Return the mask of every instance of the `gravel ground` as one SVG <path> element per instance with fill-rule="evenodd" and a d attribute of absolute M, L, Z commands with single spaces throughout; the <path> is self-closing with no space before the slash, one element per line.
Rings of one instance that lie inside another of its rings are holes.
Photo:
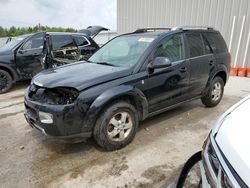
<path fill-rule="evenodd" d="M 91 138 L 86 143 L 74 144 L 68 144 L 46 138 L 38 132 L 29 127 L 23 116 L 23 92 L 28 83 L 23 83 L 19 84 L 10 92 L 6 94 L 0 95 L 0 159 L 1 163 L 0 168 L 0 187 L 70 187 L 166 187 L 175 181 L 179 174 L 180 170 L 185 162 L 192 154 L 201 149 L 204 140 L 218 117 L 227 109 L 242 98 L 250 93 L 250 79 L 232 77 L 225 89 L 225 93 L 222 101 L 216 108 L 205 108 L 199 100 L 184 105 L 175 109 L 156 116 L 142 122 L 139 130 L 133 142 L 125 148 L 118 151 L 108 152 L 101 150 Z"/>

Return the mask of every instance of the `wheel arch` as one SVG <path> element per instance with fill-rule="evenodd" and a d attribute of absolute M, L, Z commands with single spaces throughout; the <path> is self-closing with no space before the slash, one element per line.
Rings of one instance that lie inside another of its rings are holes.
<path fill-rule="evenodd" d="M 16 82 L 18 80 L 18 76 L 16 71 L 14 69 L 7 65 L 0 63 L 0 69 L 5 71 L 9 73 L 11 76 L 13 80 L 13 82 Z"/>
<path fill-rule="evenodd" d="M 96 98 L 89 108 L 88 113 L 87 111 L 85 122 L 85 126 L 91 127 L 93 128 L 99 115 L 103 112 L 105 108 L 116 101 L 126 101 L 133 105 L 135 107 L 139 114 L 139 120 L 143 120 L 147 117 L 148 113 L 148 103 L 145 96 L 144 95 L 139 89 L 133 86 L 129 85 L 122 85 L 110 89 L 104 92 Z"/>
<path fill-rule="evenodd" d="M 217 76 L 219 76 L 223 79 L 224 83 L 225 86 L 229 77 L 229 75 L 227 71 L 227 68 L 223 66 L 222 66 L 216 71 L 215 71 L 211 74 L 210 75 L 209 79 L 208 79 L 205 89 L 203 90 L 202 95 L 205 95 L 209 88 L 211 84 L 213 79 Z"/>
<path fill-rule="evenodd" d="M 227 75 L 226 71 L 222 70 L 218 72 L 212 77 L 214 78 L 218 76 L 222 78 L 224 82 L 224 86 L 226 84 L 227 80 Z"/>

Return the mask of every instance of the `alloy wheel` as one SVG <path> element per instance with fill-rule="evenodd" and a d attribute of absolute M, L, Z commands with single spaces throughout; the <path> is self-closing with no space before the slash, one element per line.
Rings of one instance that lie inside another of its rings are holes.
<path fill-rule="evenodd" d="M 213 87 L 213 89 L 211 95 L 213 101 L 216 101 L 220 99 L 222 91 L 222 87 L 220 83 L 221 82 L 216 82 Z"/>
<path fill-rule="evenodd" d="M 112 116 L 109 122 L 107 129 L 108 136 L 110 140 L 115 141 L 122 141 L 126 139 L 129 135 L 133 127 L 133 123 L 131 115 L 127 112 L 123 111 L 123 112 L 116 113 L 116 114 Z"/>

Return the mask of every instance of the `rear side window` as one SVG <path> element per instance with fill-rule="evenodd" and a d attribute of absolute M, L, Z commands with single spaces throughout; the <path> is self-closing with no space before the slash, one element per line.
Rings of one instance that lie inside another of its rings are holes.
<path fill-rule="evenodd" d="M 75 46 L 72 38 L 70 35 L 52 35 L 52 42 L 53 50 L 61 49 L 63 48 Z"/>
<path fill-rule="evenodd" d="M 76 42 L 77 46 L 84 46 L 89 44 L 89 43 L 86 38 L 85 38 L 81 36 L 73 36 L 74 41 Z"/>
<path fill-rule="evenodd" d="M 218 33 L 204 33 L 204 35 L 208 41 L 210 45 L 211 49 L 212 47 L 213 52 L 217 53 L 221 53 L 229 51 L 227 49 L 227 48 L 226 44 L 224 40 L 220 34 Z"/>
<path fill-rule="evenodd" d="M 190 57 L 195 57 L 204 55 L 204 46 L 202 37 L 200 33 L 187 33 L 186 35 L 189 47 L 190 53 Z"/>

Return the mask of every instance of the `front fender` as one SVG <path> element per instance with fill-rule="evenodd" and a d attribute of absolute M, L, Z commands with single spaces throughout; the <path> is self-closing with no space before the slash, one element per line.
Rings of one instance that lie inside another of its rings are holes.
<path fill-rule="evenodd" d="M 144 94 L 137 88 L 133 86 L 129 85 L 121 85 L 107 90 L 98 96 L 94 101 L 89 108 L 88 112 L 86 114 L 85 121 L 84 123 L 85 127 L 89 127 L 93 128 L 99 114 L 105 105 L 106 106 L 109 102 L 113 102 L 114 100 L 119 98 L 128 96 L 133 98 L 136 103 L 136 105 L 141 105 L 141 109 L 142 111 L 141 116 L 141 120 L 145 119 L 147 117 L 148 111 L 148 103 L 146 98 Z"/>

